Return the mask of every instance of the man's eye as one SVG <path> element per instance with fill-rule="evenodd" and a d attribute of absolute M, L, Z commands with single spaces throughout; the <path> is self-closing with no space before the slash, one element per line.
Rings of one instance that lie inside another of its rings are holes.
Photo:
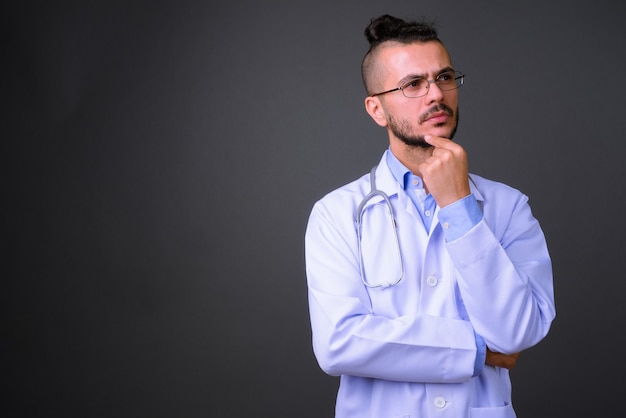
<path fill-rule="evenodd" d="M 423 84 L 423 80 L 421 79 L 416 79 L 407 83 L 404 87 L 406 89 L 414 89 L 418 88 Z"/>
<path fill-rule="evenodd" d="M 454 74 L 451 72 L 447 72 L 440 74 L 437 78 L 438 81 L 443 82 L 448 82 L 453 80 L 454 78 Z"/>

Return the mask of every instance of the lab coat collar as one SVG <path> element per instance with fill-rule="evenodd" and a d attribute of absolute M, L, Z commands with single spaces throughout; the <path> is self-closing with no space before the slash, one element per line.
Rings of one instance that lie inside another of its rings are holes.
<path fill-rule="evenodd" d="M 386 150 L 383 154 L 376 168 L 375 175 L 376 188 L 382 191 L 390 197 L 398 193 L 402 189 L 402 185 L 397 182 L 387 163 L 387 153 L 391 151 Z M 378 199 L 372 199 L 375 201 L 383 200 L 380 198 Z"/>
<path fill-rule="evenodd" d="M 474 175 L 470 173 L 469 175 L 469 179 L 470 191 L 474 196 L 477 201 L 481 206 L 481 209 L 484 201 L 484 198 L 478 189 L 476 185 L 475 181 L 473 177 Z"/>

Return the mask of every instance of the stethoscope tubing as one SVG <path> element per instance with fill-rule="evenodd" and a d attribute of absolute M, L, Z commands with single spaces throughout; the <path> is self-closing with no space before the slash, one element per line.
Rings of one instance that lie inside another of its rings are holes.
<path fill-rule="evenodd" d="M 375 176 L 375 172 L 378 166 L 374 166 L 370 172 L 370 178 L 371 190 L 363 199 L 358 206 L 355 212 L 354 219 L 356 227 L 358 242 L 359 266 L 361 279 L 365 286 L 372 288 L 385 287 L 390 287 L 399 283 L 404 276 L 404 266 L 400 246 L 394 209 L 387 194 L 381 190 L 376 189 Z M 388 281 L 384 280 L 379 282 L 374 283 L 367 280 L 365 276 L 362 248 L 362 223 L 364 212 L 364 208 L 368 201 L 377 196 L 382 197 L 387 206 L 390 220 L 396 240 L 396 249 L 400 267 L 400 276 L 394 281 Z"/>

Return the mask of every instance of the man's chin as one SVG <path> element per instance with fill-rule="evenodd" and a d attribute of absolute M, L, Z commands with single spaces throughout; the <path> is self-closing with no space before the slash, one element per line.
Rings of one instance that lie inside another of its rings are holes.
<path fill-rule="evenodd" d="M 435 126 L 431 131 L 426 134 L 444 138 L 451 139 L 453 138 L 456 131 L 456 127 L 442 126 Z"/>
<path fill-rule="evenodd" d="M 424 136 L 420 135 L 419 136 L 415 136 L 409 137 L 401 136 L 397 137 L 406 145 L 411 147 L 424 148 L 428 148 L 433 146 L 425 141 Z"/>

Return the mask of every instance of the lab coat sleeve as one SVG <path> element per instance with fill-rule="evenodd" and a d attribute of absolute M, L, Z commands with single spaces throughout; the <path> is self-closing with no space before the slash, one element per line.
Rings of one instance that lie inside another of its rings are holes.
<path fill-rule="evenodd" d="M 349 375 L 396 381 L 449 383 L 462 382 L 470 379 L 474 371 L 477 350 L 474 332 L 470 322 L 465 320 L 424 315 L 407 315 L 391 318 L 373 313 L 367 290 L 360 278 L 354 225 L 349 217 L 342 217 L 344 212 L 350 214 L 349 207 L 335 210 L 342 205 L 333 204 L 331 208 L 319 202 L 313 207 L 305 236 L 305 251 L 309 304 L 314 352 L 321 368 L 330 375 Z"/>
<path fill-rule="evenodd" d="M 538 222 L 533 216 L 526 196 L 509 187 L 499 191 L 498 197 L 487 195 L 484 202 L 484 217 L 478 224 L 463 236 L 446 244 L 448 252 L 456 268 L 458 285 L 468 314 L 476 332 L 484 338 L 489 348 L 495 351 L 506 353 L 519 352 L 536 344 L 546 336 L 555 316 L 552 269 L 545 238 Z"/>

